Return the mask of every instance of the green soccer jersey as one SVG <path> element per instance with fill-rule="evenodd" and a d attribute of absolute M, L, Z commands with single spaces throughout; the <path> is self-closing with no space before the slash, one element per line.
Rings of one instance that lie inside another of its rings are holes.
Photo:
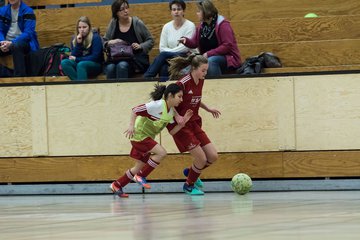
<path fill-rule="evenodd" d="M 165 128 L 167 124 L 174 122 L 174 116 L 175 114 L 173 108 L 170 108 L 168 112 L 167 107 L 165 100 L 161 99 L 162 100 L 152 101 L 148 103 L 140 105 L 134 108 L 133 107 L 133 111 L 137 116 L 135 123 L 135 132 L 133 136 L 130 140 L 133 141 L 141 141 L 148 137 L 154 138 L 158 134 Z"/>

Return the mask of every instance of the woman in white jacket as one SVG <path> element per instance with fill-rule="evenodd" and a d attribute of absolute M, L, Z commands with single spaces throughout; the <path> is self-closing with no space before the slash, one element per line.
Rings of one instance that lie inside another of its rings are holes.
<path fill-rule="evenodd" d="M 160 53 L 154 60 L 144 75 L 145 78 L 151 78 L 155 77 L 159 75 L 161 81 L 167 81 L 169 76 L 168 71 L 168 60 L 173 58 L 177 56 L 186 56 L 189 51 L 191 50 L 182 44 L 179 44 L 178 40 L 182 37 L 192 37 L 195 31 L 195 24 L 192 22 L 184 18 L 184 14 L 186 7 L 186 3 L 182 0 L 174 0 L 169 3 L 169 7 L 173 20 L 167 23 L 163 26 L 160 38 L 159 49 Z"/>

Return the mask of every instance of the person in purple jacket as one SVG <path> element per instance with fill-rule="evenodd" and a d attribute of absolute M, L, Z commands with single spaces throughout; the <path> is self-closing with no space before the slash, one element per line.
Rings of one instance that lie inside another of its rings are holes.
<path fill-rule="evenodd" d="M 197 26 L 195 34 L 191 38 L 183 37 L 179 39 L 179 42 L 190 48 L 198 48 L 201 54 L 207 58 L 209 66 L 207 76 L 218 76 L 230 71 L 234 70 L 241 66 L 241 59 L 234 33 L 229 21 L 224 18 L 224 16 L 218 14 L 218 10 L 210 0 L 204 0 L 197 3 L 197 15 L 201 23 Z"/>
<path fill-rule="evenodd" d="M 102 66 L 104 61 L 102 40 L 99 34 L 95 31 L 93 31 L 89 18 L 85 16 L 81 16 L 77 22 L 75 34 L 71 42 L 71 54 L 68 59 L 62 60 L 61 64 L 63 71 L 71 80 L 76 81 L 86 81 L 90 77 L 95 77 L 101 73 L 102 73 Z"/>

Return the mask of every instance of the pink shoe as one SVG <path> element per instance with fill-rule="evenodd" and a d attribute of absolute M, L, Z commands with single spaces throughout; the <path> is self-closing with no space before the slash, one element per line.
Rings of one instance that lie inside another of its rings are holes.
<path fill-rule="evenodd" d="M 143 187 L 147 189 L 150 189 L 151 187 L 151 185 L 147 183 L 146 178 L 144 177 L 140 177 L 142 176 L 135 175 L 133 179 L 134 181 Z"/>
<path fill-rule="evenodd" d="M 128 198 L 129 196 L 129 195 L 123 192 L 122 187 L 117 187 L 116 183 L 115 185 L 116 181 L 115 181 L 111 183 L 110 188 L 113 193 L 117 195 L 121 198 Z"/>

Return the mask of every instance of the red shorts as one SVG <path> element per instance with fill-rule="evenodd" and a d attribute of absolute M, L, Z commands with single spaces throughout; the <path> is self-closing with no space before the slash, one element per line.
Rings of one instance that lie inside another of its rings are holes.
<path fill-rule="evenodd" d="M 180 152 L 186 152 L 191 150 L 200 145 L 201 147 L 211 143 L 210 139 L 208 137 L 205 132 L 201 129 L 201 119 L 198 120 L 189 122 L 178 132 L 173 136 L 175 142 Z"/>
<path fill-rule="evenodd" d="M 145 163 L 149 160 L 151 154 L 150 150 L 154 148 L 158 143 L 154 140 L 152 138 L 148 137 L 149 138 L 146 138 L 142 141 L 139 142 L 135 141 L 131 141 L 132 147 L 130 154 L 130 157 L 141 161 Z"/>

